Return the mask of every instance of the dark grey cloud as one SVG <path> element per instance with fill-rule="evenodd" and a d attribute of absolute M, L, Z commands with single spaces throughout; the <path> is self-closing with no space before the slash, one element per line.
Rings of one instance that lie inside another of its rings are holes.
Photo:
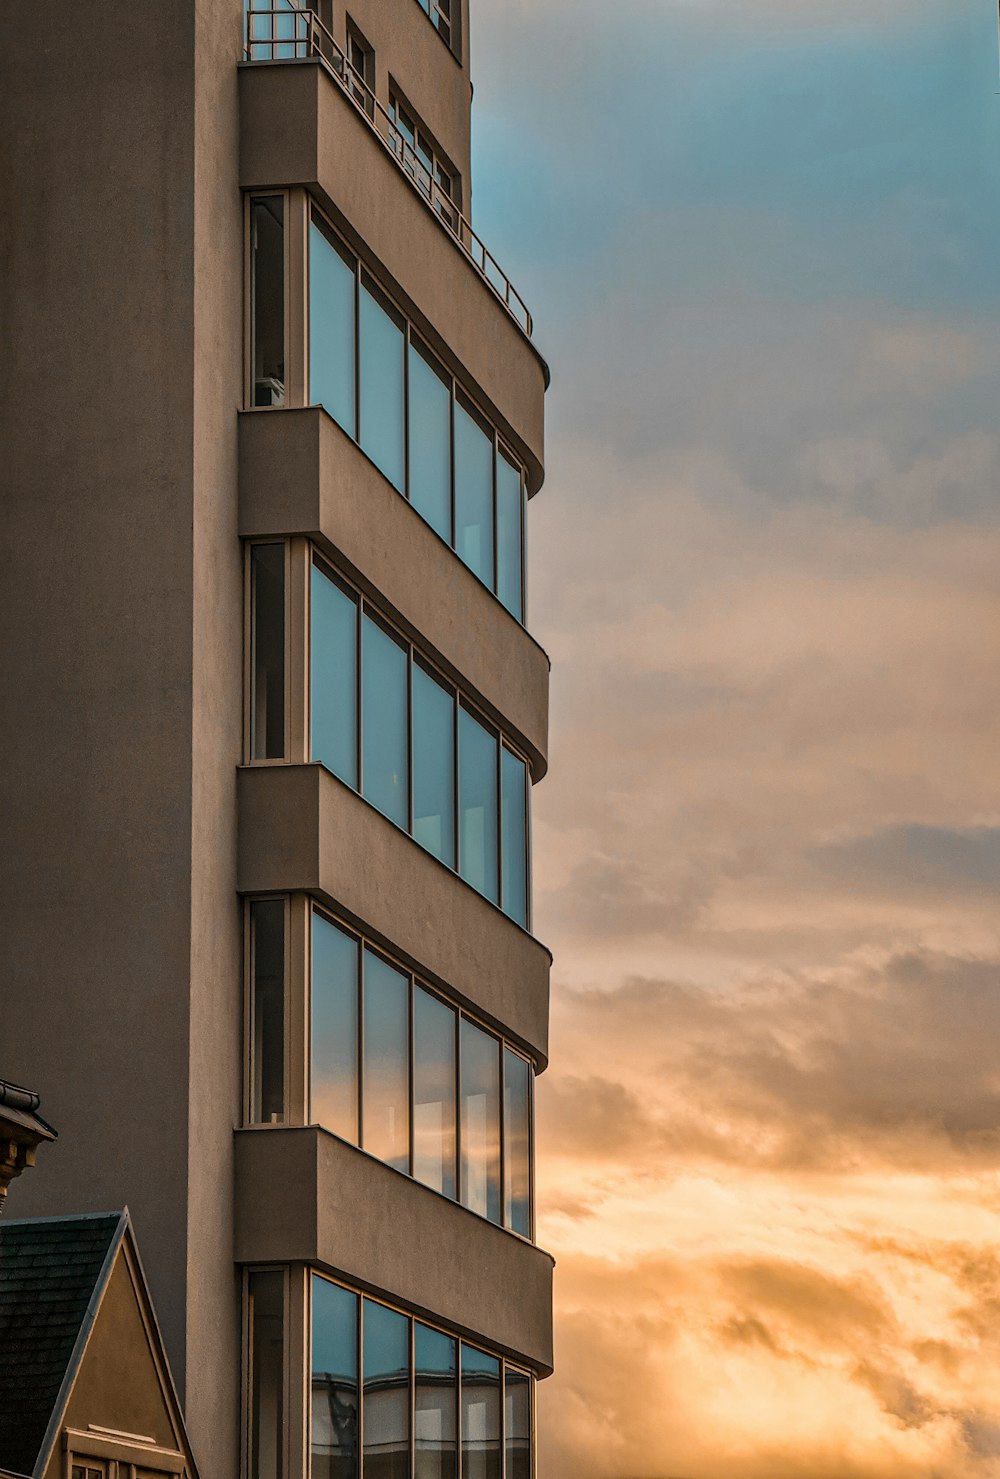
<path fill-rule="evenodd" d="M 913 823 L 881 828 L 871 834 L 814 849 L 810 857 L 828 875 L 849 880 L 865 890 L 893 891 L 900 887 L 946 894 L 986 891 L 994 893 L 1000 888 L 1000 828 L 987 826 L 950 829 Z"/>

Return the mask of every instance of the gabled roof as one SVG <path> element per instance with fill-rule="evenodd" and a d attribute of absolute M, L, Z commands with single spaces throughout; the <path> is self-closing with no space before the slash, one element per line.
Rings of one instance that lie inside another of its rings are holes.
<path fill-rule="evenodd" d="M 31 1476 L 50 1450 L 106 1284 L 128 1224 L 128 1212 L 67 1217 L 0 1221 L 0 1470 Z"/>

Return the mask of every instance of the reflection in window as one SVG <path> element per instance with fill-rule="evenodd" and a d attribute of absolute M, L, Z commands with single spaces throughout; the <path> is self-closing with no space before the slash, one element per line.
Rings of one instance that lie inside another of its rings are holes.
<path fill-rule="evenodd" d="M 497 593 L 505 606 L 517 619 L 521 619 L 523 609 L 522 568 L 522 516 L 523 500 L 521 472 L 502 451 L 497 457 Z"/>
<path fill-rule="evenodd" d="M 455 860 L 454 794 L 455 767 L 454 752 L 455 699 L 453 692 L 443 687 L 417 662 L 412 667 L 413 763 L 413 836 L 423 847 L 452 868 Z"/>
<path fill-rule="evenodd" d="M 450 545 L 452 539 L 451 488 L 451 387 L 429 356 L 416 341 L 411 340 L 409 359 L 409 496 L 413 505 L 430 526 Z"/>
<path fill-rule="evenodd" d="M 461 1442 L 463 1479 L 501 1479 L 501 1422 L 500 1361 L 479 1350 L 463 1344 L 461 1358 L 462 1365 Z"/>
<path fill-rule="evenodd" d="M 457 1469 L 457 1340 L 416 1321 L 414 1327 L 415 1393 L 414 1427 L 415 1479 L 455 1479 Z"/>
<path fill-rule="evenodd" d="M 328 238 L 313 221 L 310 225 L 310 293 L 309 316 L 310 399 L 312 403 L 322 405 L 351 437 L 356 436 L 355 395 L 355 297 L 356 275 L 353 260 Z"/>
<path fill-rule="evenodd" d="M 508 1366 L 505 1373 L 505 1432 L 506 1460 L 505 1479 L 531 1479 L 531 1383 L 528 1374 Z"/>
<path fill-rule="evenodd" d="M 274 1123 L 283 1121 L 284 1108 L 284 901 L 279 899 L 253 901 L 250 912 L 251 988 L 252 998 L 251 1009 L 253 1028 L 251 1048 L 251 1122 L 256 1123 Z"/>
<path fill-rule="evenodd" d="M 461 1138 L 461 1200 L 467 1207 L 494 1222 L 500 1223 L 500 1042 L 463 1017 L 460 1028 Z"/>
<path fill-rule="evenodd" d="M 311 755 L 353 788 L 358 785 L 357 706 L 357 604 L 314 563 L 311 569 L 311 631 L 310 652 L 311 674 Z"/>
<path fill-rule="evenodd" d="M 398 491 L 404 491 L 404 325 L 383 295 L 365 276 L 361 284 L 359 329 L 360 361 L 360 446 Z"/>
<path fill-rule="evenodd" d="M 251 278 L 250 295 L 252 388 L 251 402 L 254 407 L 280 405 L 285 401 L 284 296 L 284 237 L 283 196 L 253 198 L 250 206 Z"/>
<path fill-rule="evenodd" d="M 357 1348 L 358 1296 L 317 1275 L 312 1275 L 311 1479 L 356 1479 L 358 1468 L 358 1393 Z"/>
<path fill-rule="evenodd" d="M 526 927 L 527 917 L 527 771 L 525 763 L 504 745 L 501 752 L 502 846 L 503 877 L 502 882 L 502 902 L 504 911 L 522 927 Z"/>
<path fill-rule="evenodd" d="M 406 1317 L 367 1298 L 363 1300 L 364 1314 L 363 1347 L 364 1373 L 364 1479 L 409 1479 L 409 1322 Z"/>
<path fill-rule="evenodd" d="M 413 997 L 413 1126 L 414 1148 L 413 1175 L 420 1181 L 452 1199 L 456 1197 L 456 1012 L 436 997 L 417 985 Z"/>
<path fill-rule="evenodd" d="M 408 653 L 381 626 L 365 615 L 363 619 L 362 670 L 363 795 L 402 829 L 408 827 L 408 748 L 407 681 Z"/>
<path fill-rule="evenodd" d="M 364 955 L 363 1099 L 362 1108 L 363 1148 L 398 1170 L 407 1172 L 409 1168 L 408 1074 L 409 1044 L 408 1004 L 409 980 L 379 956 L 366 949 Z"/>
<path fill-rule="evenodd" d="M 487 730 L 462 706 L 459 711 L 459 773 L 460 813 L 459 870 L 464 879 L 493 902 L 498 900 L 497 823 L 497 737 Z"/>
<path fill-rule="evenodd" d="M 251 758 L 255 760 L 282 758 L 284 754 L 285 724 L 285 543 L 252 544 L 250 559 L 250 607 L 251 691 L 250 700 Z"/>
<path fill-rule="evenodd" d="M 248 1276 L 249 1356 L 249 1479 L 280 1479 L 284 1472 L 283 1452 L 284 1364 L 284 1275 L 280 1270 L 252 1271 Z"/>
<path fill-rule="evenodd" d="M 358 1136 L 358 1079 L 357 1066 L 359 945 L 356 939 L 336 927 L 317 912 L 312 911 L 311 1068 L 311 1118 L 342 1137 L 356 1143 Z"/>
<path fill-rule="evenodd" d="M 526 1237 L 531 1236 L 530 1193 L 531 1164 L 530 1121 L 531 1071 L 527 1060 L 505 1047 L 503 1052 L 504 1070 L 504 1156 L 505 1162 L 504 1225 Z"/>
<path fill-rule="evenodd" d="M 493 553 L 493 444 L 490 436 L 462 404 L 456 401 L 454 412 L 455 476 L 455 548 L 461 559 L 489 588 L 494 586 Z"/>

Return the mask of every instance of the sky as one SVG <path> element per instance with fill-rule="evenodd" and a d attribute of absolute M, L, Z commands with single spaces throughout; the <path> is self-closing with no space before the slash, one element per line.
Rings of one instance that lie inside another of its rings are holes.
<path fill-rule="evenodd" d="M 534 310 L 538 343 L 552 363 L 546 484 L 531 507 L 531 625 L 553 658 L 551 771 L 534 795 L 535 930 L 554 951 L 551 1067 L 539 1083 L 539 1240 L 556 1255 L 556 1374 L 539 1392 L 541 1479 L 1000 1479 L 1000 744 L 1000 86 L 993 0 L 473 0 L 475 224 Z"/>

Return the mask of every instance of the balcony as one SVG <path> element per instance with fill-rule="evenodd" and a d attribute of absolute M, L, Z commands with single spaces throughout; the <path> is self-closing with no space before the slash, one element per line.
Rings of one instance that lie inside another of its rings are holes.
<path fill-rule="evenodd" d="M 425 164 L 366 81 L 350 64 L 346 55 L 314 11 L 290 7 L 248 11 L 244 57 L 248 62 L 319 61 L 340 87 L 409 182 L 525 336 L 532 337 L 532 317 L 522 297 L 460 209 Z"/>

